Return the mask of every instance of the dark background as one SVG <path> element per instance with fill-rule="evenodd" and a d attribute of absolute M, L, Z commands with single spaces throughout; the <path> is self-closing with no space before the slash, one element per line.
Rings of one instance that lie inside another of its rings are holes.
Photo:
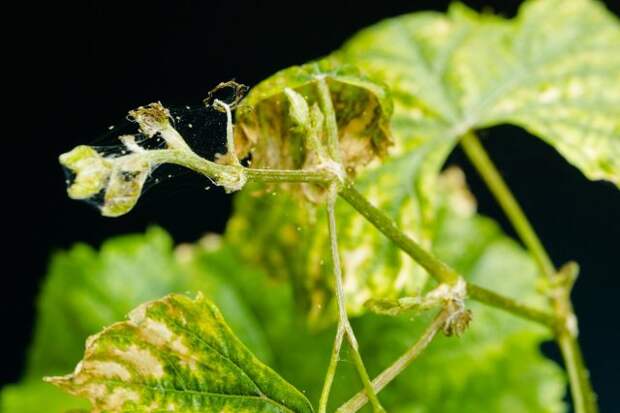
<path fill-rule="evenodd" d="M 19 24 L 5 36 L 6 48 L 14 57 L 1 64 L 11 73 L 5 76 L 6 86 L 18 89 L 15 98 L 7 99 L 12 111 L 3 113 L 4 126 L 17 126 L 15 131 L 3 133 L 3 162 L 2 221 L 4 294 L 2 298 L 4 330 L 2 361 L 2 383 L 19 379 L 34 322 L 34 303 L 50 252 L 81 240 L 96 245 L 112 235 L 140 231 L 153 222 L 165 227 L 178 242 L 195 240 L 207 231 L 221 231 L 229 214 L 231 199 L 216 188 L 205 192 L 203 178 L 184 176 L 150 190 L 132 213 L 117 219 L 105 219 L 85 204 L 69 200 L 65 195 L 64 178 L 56 156 L 78 144 L 93 142 L 132 107 L 158 100 L 170 105 L 198 103 L 216 83 L 233 78 L 251 86 L 280 69 L 328 54 L 358 30 L 384 18 L 418 10 L 433 9 L 444 11 L 448 1 L 336 1 L 324 2 L 262 2 L 242 1 L 117 3 L 86 1 L 70 5 L 25 5 L 21 11 L 3 14 L 5 20 L 15 19 Z M 580 318 L 581 342 L 604 413 L 620 410 L 619 380 L 620 376 L 618 312 L 620 273 L 616 267 L 620 250 L 620 191 L 607 182 L 590 182 L 548 146 L 517 127 L 504 126 L 482 132 L 483 141 L 528 214 L 557 265 L 574 258 L 583 268 L 574 295 L 575 308 Z M 461 165 L 479 202 L 479 211 L 498 219 L 509 234 L 514 234 L 492 198 L 458 149 L 448 163 Z M 490 9 L 511 18 L 520 2 L 466 1 L 477 10 Z M 610 0 L 607 5 L 618 14 L 620 3 Z M 557 353 L 551 345 L 545 350 L 557 359 Z"/>

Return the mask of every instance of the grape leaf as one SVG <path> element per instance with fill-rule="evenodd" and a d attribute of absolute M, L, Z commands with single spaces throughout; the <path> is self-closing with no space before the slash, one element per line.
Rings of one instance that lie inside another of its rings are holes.
<path fill-rule="evenodd" d="M 330 58 L 358 66 L 371 77 L 389 85 L 394 99 L 394 115 L 391 122 L 394 144 L 384 162 L 371 164 L 358 175 L 354 185 L 375 205 L 395 220 L 401 230 L 428 248 L 434 243 L 437 176 L 446 158 L 462 134 L 471 129 L 512 122 L 543 138 L 592 179 L 607 179 L 620 186 L 620 32 L 617 20 L 598 3 L 586 0 L 567 3 L 557 0 L 526 1 L 516 19 L 509 20 L 487 14 L 479 14 L 455 3 L 446 14 L 430 12 L 412 14 L 387 20 L 362 31 Z M 275 197 L 256 199 L 249 192 L 237 198 L 235 214 L 229 225 L 228 238 L 238 245 L 245 257 L 263 265 L 270 274 L 291 278 L 313 315 L 332 305 L 329 267 L 323 258 L 328 254 L 326 222 L 322 211 L 308 213 L 305 203 L 279 191 Z M 394 298 L 403 293 L 415 296 L 425 287 L 428 275 L 348 206 L 338 205 L 337 212 L 348 308 L 351 313 L 361 313 L 368 298 Z"/>
<path fill-rule="evenodd" d="M 305 397 L 268 367 L 259 361 L 239 340 L 225 322 L 217 307 L 200 294 L 194 299 L 180 294 L 171 294 L 162 299 L 142 304 L 129 314 L 129 320 L 114 324 L 88 339 L 84 358 L 78 365 L 74 373 L 60 377 L 52 377 L 45 379 L 68 392 L 90 400 L 95 411 L 131 412 L 136 411 L 216 412 L 224 411 L 277 413 L 312 412 L 312 407 Z"/>
<path fill-rule="evenodd" d="M 461 338 L 438 336 L 420 358 L 379 395 L 388 412 L 498 412 L 519 413 L 564 411 L 565 378 L 560 368 L 540 353 L 539 343 L 552 337 L 542 326 L 469 300 L 467 305 L 473 312 L 473 323 Z M 489 287 L 510 297 L 517 297 L 538 308 L 546 308 L 546 299 L 536 290 L 537 268 L 535 262 L 518 244 L 505 236 L 494 222 L 476 214 L 472 197 L 465 188 L 462 174 L 451 168 L 439 180 L 436 236 L 433 245 L 434 252 L 457 269 L 467 280 Z M 276 320 L 276 325 L 266 331 L 275 356 L 274 366 L 284 377 L 298 388 L 303 389 L 311 400 L 318 400 L 333 338 L 333 331 L 308 328 L 302 316 L 282 321 L 283 314 L 295 314 L 296 298 L 287 289 L 287 284 L 259 274 L 256 269 L 252 273 L 241 271 L 236 273 L 250 275 L 251 279 L 231 279 L 264 325 Z M 430 314 L 387 317 L 367 313 L 352 320 L 362 355 L 372 376 L 378 374 L 412 345 L 430 321 Z M 345 357 L 339 368 L 333 391 L 332 409 L 344 402 L 361 388 L 354 369 Z M 226 253 L 203 252 L 202 265 L 208 268 Z M 263 300 L 260 291 L 268 291 L 273 300 Z M 276 294 L 278 282 L 282 291 Z"/>
<path fill-rule="evenodd" d="M 41 382 L 43 376 L 63 374 L 71 370 L 82 357 L 86 338 L 112 323 L 123 318 L 131 309 L 143 302 L 157 298 L 172 292 L 202 291 L 218 304 L 233 328 L 254 353 L 268 362 L 272 356 L 261 329 L 257 327 L 256 320 L 232 288 L 221 279 L 221 274 L 202 269 L 199 275 L 183 267 L 174 257 L 172 239 L 160 228 L 151 228 L 143 235 L 131 235 L 110 239 L 97 251 L 87 245 L 79 244 L 68 251 L 55 253 L 38 301 L 38 317 L 24 378 L 19 384 L 7 386 L 2 391 L 0 402 L 0 412 L 38 413 L 45 410 L 51 413 L 63 413 L 67 410 L 85 406 L 83 402 Z"/>
<path fill-rule="evenodd" d="M 437 13 L 418 13 L 387 20 L 363 31 L 351 39 L 339 53 L 343 60 L 354 63 L 389 85 L 396 99 L 395 124 L 398 130 L 396 134 L 402 141 L 417 137 L 432 139 L 442 138 L 454 141 L 467 130 L 505 123 L 512 123 L 523 127 L 552 145 L 569 161 L 591 179 L 606 179 L 620 186 L 620 26 L 616 17 L 606 11 L 603 4 L 589 0 L 574 0 L 569 3 L 559 0 L 525 1 L 515 19 L 510 20 L 486 14 L 479 14 L 460 4 L 454 4 L 445 15 Z"/>

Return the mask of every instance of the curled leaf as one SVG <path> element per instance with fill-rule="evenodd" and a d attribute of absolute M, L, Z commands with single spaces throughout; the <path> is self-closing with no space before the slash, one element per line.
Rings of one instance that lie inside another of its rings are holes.
<path fill-rule="evenodd" d="M 168 128 L 170 125 L 169 121 L 170 113 L 159 101 L 130 111 L 129 116 L 138 123 L 141 132 L 147 136 L 152 137 L 163 130 Z"/>
<path fill-rule="evenodd" d="M 112 171 L 112 163 L 101 155 L 93 148 L 85 145 L 81 145 L 68 152 L 60 155 L 59 162 L 76 175 L 72 183 L 68 188 L 68 195 L 73 199 L 87 199 L 99 193 L 104 187 Z"/>
<path fill-rule="evenodd" d="M 69 181 L 68 192 L 69 196 L 74 199 L 98 201 L 102 215 L 112 217 L 120 216 L 130 211 L 135 205 L 142 192 L 146 180 L 156 165 L 149 158 L 145 153 L 140 152 L 122 156 L 105 156 L 92 147 L 82 145 L 60 156 L 60 162 L 74 175 L 73 182 Z M 137 144 L 133 140 L 124 139 L 128 149 Z"/>
<path fill-rule="evenodd" d="M 240 157 L 244 157 L 251 153 L 253 166 L 263 168 L 296 169 L 307 169 L 317 165 L 307 160 L 311 153 L 304 138 L 310 130 L 316 129 L 312 123 L 319 119 L 323 122 L 324 113 L 318 115 L 320 104 L 317 87 L 318 81 L 326 81 L 333 105 L 338 128 L 338 135 L 343 166 L 350 175 L 376 157 L 384 155 L 391 142 L 389 124 L 392 108 L 391 99 L 386 88 L 364 76 L 353 66 L 345 65 L 337 66 L 331 61 L 326 59 L 301 66 L 295 66 L 281 71 L 254 87 L 240 105 L 237 112 L 235 138 L 237 150 Z M 315 139 L 325 146 L 327 139 L 325 128 L 321 126 Z"/>
<path fill-rule="evenodd" d="M 118 160 L 114 163 L 114 167 L 107 186 L 101 211 L 104 216 L 113 217 L 123 215 L 133 208 L 141 195 L 144 184 L 152 168 L 149 160 L 138 156 L 130 156 Z"/>

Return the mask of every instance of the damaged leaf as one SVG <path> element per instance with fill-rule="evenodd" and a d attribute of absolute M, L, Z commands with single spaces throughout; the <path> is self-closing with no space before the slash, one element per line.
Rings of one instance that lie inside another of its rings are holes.
<path fill-rule="evenodd" d="M 311 119 L 323 119 L 327 114 L 317 115 L 317 110 L 325 112 L 318 95 L 318 83 L 325 80 L 335 112 L 342 164 L 349 175 L 375 158 L 385 155 L 390 142 L 389 119 L 392 112 L 391 99 L 386 88 L 364 76 L 354 67 L 347 65 L 334 65 L 329 59 L 315 62 L 282 70 L 253 88 L 239 106 L 236 116 L 235 140 L 239 158 L 252 153 L 252 167 L 280 169 L 308 169 L 316 165 L 307 159 L 309 155 L 303 133 L 312 128 L 318 133 L 317 139 L 323 146 L 327 145 L 326 128 L 311 124 Z"/>
<path fill-rule="evenodd" d="M 72 374 L 45 379 L 68 392 L 89 400 L 95 412 L 171 411 L 186 412 L 223 412 L 308 413 L 314 410 L 303 395 L 255 357 L 232 332 L 215 306 L 201 295 L 194 299 L 178 294 L 171 294 L 162 299 L 143 304 L 131 312 L 127 321 L 114 324 L 87 340 L 85 355 Z"/>
<path fill-rule="evenodd" d="M 351 39 L 337 54 L 342 61 L 356 65 L 387 84 L 395 96 L 394 126 L 397 144 L 409 148 L 419 140 L 447 140 L 454 144 L 466 131 L 507 123 L 518 125 L 547 142 L 590 179 L 606 179 L 620 186 L 620 25 L 616 17 L 607 11 L 602 3 L 589 0 L 543 0 L 524 2 L 514 20 L 485 13 L 478 13 L 459 3 L 453 4 L 446 14 L 428 12 L 411 14 L 387 20 L 362 31 Z"/>

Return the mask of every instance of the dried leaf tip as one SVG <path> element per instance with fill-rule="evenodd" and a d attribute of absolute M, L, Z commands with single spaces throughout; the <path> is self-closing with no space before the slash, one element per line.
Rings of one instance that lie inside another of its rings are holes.
<path fill-rule="evenodd" d="M 170 127 L 170 112 L 159 102 L 155 102 L 145 106 L 141 106 L 136 109 L 129 111 L 129 117 L 138 123 L 141 132 L 147 136 L 152 137 L 159 132 Z"/>

